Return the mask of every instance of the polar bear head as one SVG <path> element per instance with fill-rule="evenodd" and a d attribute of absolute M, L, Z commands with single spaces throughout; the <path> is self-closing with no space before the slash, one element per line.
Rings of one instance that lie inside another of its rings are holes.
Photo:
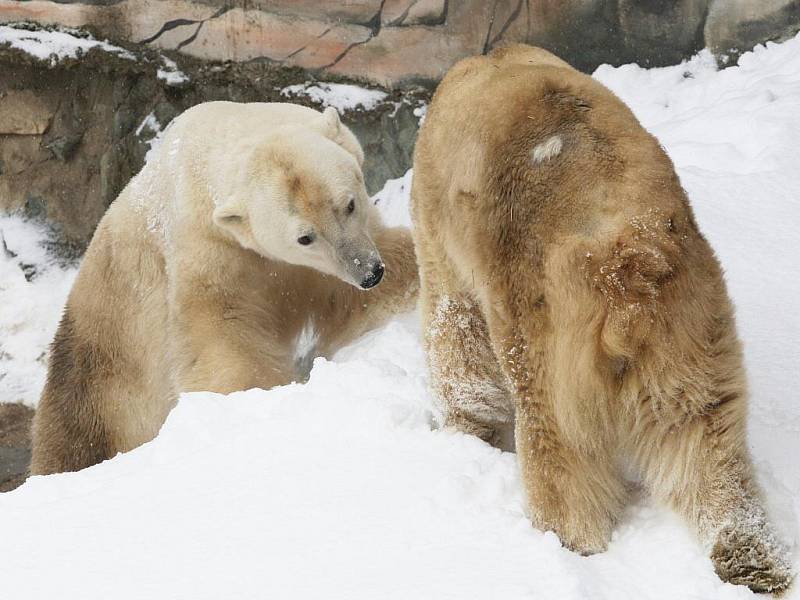
<path fill-rule="evenodd" d="M 329 109 L 311 126 L 288 125 L 280 128 L 264 139 L 245 149 L 238 173 L 232 177 L 232 189 L 214 206 L 213 219 L 215 226 L 243 246 L 271 259 L 309 267 L 337 277 L 357 287 L 368 289 L 378 284 L 383 276 L 384 265 L 369 233 L 371 218 L 375 218 L 367 194 L 361 169 L 363 154 L 354 136 L 341 124 L 335 110 Z"/>

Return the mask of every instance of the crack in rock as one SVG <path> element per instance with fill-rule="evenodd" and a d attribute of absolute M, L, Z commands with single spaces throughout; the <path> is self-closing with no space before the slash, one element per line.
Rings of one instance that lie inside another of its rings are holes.
<path fill-rule="evenodd" d="M 526 10 L 526 32 L 524 40 L 527 44 L 530 39 L 531 33 L 531 15 L 530 0 L 525 0 Z"/>
<path fill-rule="evenodd" d="M 491 37 L 492 32 L 496 16 L 496 10 L 500 0 L 495 0 L 492 11 L 486 36 L 483 47 L 482 54 L 486 54 L 493 49 L 494 45 L 500 41 L 514 21 L 518 18 L 522 11 L 523 3 L 527 4 L 527 0 L 518 0 L 517 5 L 507 19 L 495 36 Z M 528 12 L 530 10 L 528 5 Z"/>
<path fill-rule="evenodd" d="M 411 9 L 417 4 L 418 0 L 414 0 L 408 4 L 403 12 L 396 18 L 392 21 L 386 24 L 389 27 L 397 27 L 402 26 L 403 21 L 406 19 Z"/>
<path fill-rule="evenodd" d="M 447 20 L 448 14 L 449 4 L 449 0 L 444 0 L 443 8 L 441 18 L 435 22 L 431 23 L 432 26 L 438 26 L 445 25 Z"/>
<path fill-rule="evenodd" d="M 499 31 L 495 37 L 489 43 L 489 50 L 491 50 L 494 46 L 502 37 L 506 32 L 511 25 L 519 16 L 521 12 L 523 4 L 523 0 L 519 0 L 514 10 Z"/>
<path fill-rule="evenodd" d="M 148 44 L 153 42 L 169 31 L 177 28 L 194 24 L 199 24 L 194 33 L 187 39 L 179 43 L 176 49 L 179 49 L 193 41 L 197 36 L 203 24 L 207 21 L 215 19 L 222 16 L 233 8 L 232 6 L 223 6 L 213 14 L 206 18 L 201 20 L 188 19 L 180 18 L 169 21 L 163 24 L 161 28 L 153 35 L 148 38 L 142 40 L 138 43 Z"/>
<path fill-rule="evenodd" d="M 499 0 L 494 0 L 490 17 L 487 31 L 482 50 L 481 54 L 486 55 L 489 50 L 489 42 L 494 23 L 496 10 Z"/>
<path fill-rule="evenodd" d="M 381 24 L 384 7 L 386 0 L 382 0 L 378 10 L 374 16 L 366 23 L 363 25 L 370 29 L 370 33 L 366 39 L 352 43 L 339 54 L 331 63 L 318 67 L 320 69 L 327 69 L 333 67 L 338 63 L 355 47 L 366 44 L 380 33 L 382 24 Z"/>
<path fill-rule="evenodd" d="M 295 56 L 306 49 L 309 44 L 306 44 L 301 47 L 287 55 L 287 56 L 280 60 L 280 62 L 284 62 Z M 315 36 L 316 41 L 317 40 L 321 39 L 331 31 L 333 27 L 329 27 L 319 35 Z"/>
<path fill-rule="evenodd" d="M 153 35 L 140 41 L 139 43 L 148 44 L 154 41 L 167 32 L 180 27 L 197 23 L 197 21 L 188 19 L 179 18 L 167 22 L 162 25 L 161 29 Z"/>
<path fill-rule="evenodd" d="M 176 46 L 176 50 L 180 50 L 187 45 L 193 42 L 197 37 L 204 24 L 204 21 L 200 21 L 198 25 L 193 34 L 189 36 L 189 37 L 182 41 Z"/>
<path fill-rule="evenodd" d="M 409 4 L 408 4 L 402 14 L 400 15 L 392 21 L 386 24 L 387 27 L 406 27 L 412 25 L 405 25 L 404 22 L 413 7 L 417 5 L 421 0 L 414 0 Z M 446 23 L 449 5 L 449 0 L 444 0 L 441 13 L 438 18 L 424 23 L 424 25 L 431 26 L 441 26 Z"/>

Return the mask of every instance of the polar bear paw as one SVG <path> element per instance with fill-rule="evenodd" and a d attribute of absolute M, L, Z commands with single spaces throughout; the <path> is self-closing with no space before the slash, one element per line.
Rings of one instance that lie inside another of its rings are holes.
<path fill-rule="evenodd" d="M 756 530 L 729 525 L 721 530 L 713 547 L 711 557 L 716 572 L 722 580 L 733 584 L 746 586 L 756 593 L 779 593 L 788 589 L 793 577 L 791 566 L 787 556 L 787 551 L 775 538 L 774 534 L 766 529 Z"/>

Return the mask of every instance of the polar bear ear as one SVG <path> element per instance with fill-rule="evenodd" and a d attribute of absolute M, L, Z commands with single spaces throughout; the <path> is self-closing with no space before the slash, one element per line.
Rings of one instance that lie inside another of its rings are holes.
<path fill-rule="evenodd" d="M 363 167 L 364 157 L 362 148 L 353 134 L 341 123 L 338 111 L 333 107 L 328 107 L 323 112 L 321 118 L 321 131 L 324 136 L 333 141 L 355 157 L 360 167 Z"/>
<path fill-rule="evenodd" d="M 338 111 L 333 107 L 328 107 L 323 111 L 322 118 L 326 133 L 330 137 L 334 139 L 339 135 L 341 123 Z"/>
<path fill-rule="evenodd" d="M 213 214 L 213 221 L 219 226 L 228 226 L 241 223 L 244 219 L 245 215 L 244 206 L 237 200 L 231 199 L 215 207 Z"/>

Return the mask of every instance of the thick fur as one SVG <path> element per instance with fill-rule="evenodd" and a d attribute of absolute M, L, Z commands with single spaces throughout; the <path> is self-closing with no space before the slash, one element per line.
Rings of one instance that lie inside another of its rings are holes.
<path fill-rule="evenodd" d="M 496 443 L 503 427 L 515 419 L 515 443 L 532 519 L 538 526 L 555 531 L 567 546 L 585 554 L 604 550 L 627 498 L 622 469 L 633 465 L 653 495 L 683 514 L 709 548 L 718 574 L 727 581 L 744 584 L 759 592 L 786 589 L 791 577 L 788 560 L 767 522 L 752 471 L 745 436 L 747 390 L 733 313 L 717 258 L 699 231 L 670 159 L 622 102 L 603 86 L 541 49 L 516 46 L 462 61 L 452 68 L 435 93 L 416 146 L 412 199 L 417 255 L 421 273 L 421 301 L 432 385 L 444 409 L 446 424 Z"/>
<path fill-rule="evenodd" d="M 415 302 L 418 284 L 413 242 L 407 229 L 383 227 L 365 193 L 360 168 L 362 152 L 351 132 L 339 124 L 338 116 L 292 105 L 211 103 L 188 110 L 168 130 L 159 152 L 130 183 L 101 220 L 84 259 L 52 347 L 49 376 L 34 420 L 32 474 L 80 470 L 154 438 L 181 391 L 208 390 L 223 393 L 255 387 L 267 389 L 303 377 L 296 371 L 298 338 L 305 337 L 311 353 L 326 356 L 398 311 L 409 310 Z M 377 263 L 376 245 L 386 265 L 386 274 L 379 286 L 366 292 L 353 285 L 359 266 L 350 257 L 364 256 Z M 297 236 L 313 230 L 317 239 L 310 247 L 297 244 Z M 349 215 L 343 206 L 353 199 L 356 209 Z"/>

